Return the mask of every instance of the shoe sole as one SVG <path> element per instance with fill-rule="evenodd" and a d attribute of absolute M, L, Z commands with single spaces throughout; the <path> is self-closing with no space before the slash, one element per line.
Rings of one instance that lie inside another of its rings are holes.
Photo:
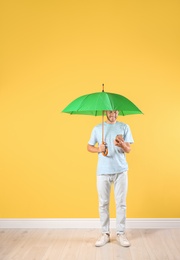
<path fill-rule="evenodd" d="M 110 242 L 110 240 L 105 243 L 101 245 L 96 245 L 95 243 L 95 247 L 101 247 L 105 245 Z"/>

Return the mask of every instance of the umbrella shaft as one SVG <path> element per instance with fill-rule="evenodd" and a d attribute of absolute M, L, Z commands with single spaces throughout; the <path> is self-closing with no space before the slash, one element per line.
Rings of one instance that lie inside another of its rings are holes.
<path fill-rule="evenodd" d="M 104 112 L 103 110 L 102 117 L 102 143 L 104 143 Z"/>

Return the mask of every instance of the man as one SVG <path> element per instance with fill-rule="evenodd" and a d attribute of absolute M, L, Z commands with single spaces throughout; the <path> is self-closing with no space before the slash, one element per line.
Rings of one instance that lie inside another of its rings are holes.
<path fill-rule="evenodd" d="M 97 125 L 93 130 L 87 147 L 88 151 L 94 153 L 98 153 L 97 178 L 97 187 L 99 202 L 99 209 L 100 219 L 102 230 L 102 234 L 99 240 L 94 245 L 98 247 L 103 246 L 110 241 L 110 233 L 109 204 L 110 192 L 111 184 L 114 183 L 114 188 L 116 207 L 116 222 L 117 240 L 121 245 L 126 247 L 130 246 L 130 242 L 128 240 L 125 235 L 126 209 L 126 198 L 128 182 L 128 175 L 127 177 L 128 166 L 125 155 L 125 153 L 129 153 L 131 149 L 130 144 L 134 142 L 131 133 L 129 126 L 127 124 L 117 121 L 119 111 L 106 111 L 107 120 L 104 124 L 105 144 L 102 144 L 102 124 Z M 104 155 L 107 147 L 108 153 L 106 157 Z"/>

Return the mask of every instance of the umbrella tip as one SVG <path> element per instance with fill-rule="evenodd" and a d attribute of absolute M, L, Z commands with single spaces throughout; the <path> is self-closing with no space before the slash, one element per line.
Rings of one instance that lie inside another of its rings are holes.
<path fill-rule="evenodd" d="M 102 84 L 102 92 L 104 92 L 104 84 Z"/>

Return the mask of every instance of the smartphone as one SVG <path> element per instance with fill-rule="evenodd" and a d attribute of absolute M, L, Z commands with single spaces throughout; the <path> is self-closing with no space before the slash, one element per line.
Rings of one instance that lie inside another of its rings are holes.
<path fill-rule="evenodd" d="M 122 134 L 118 134 L 116 137 L 116 139 L 119 138 L 123 138 L 123 135 Z"/>

